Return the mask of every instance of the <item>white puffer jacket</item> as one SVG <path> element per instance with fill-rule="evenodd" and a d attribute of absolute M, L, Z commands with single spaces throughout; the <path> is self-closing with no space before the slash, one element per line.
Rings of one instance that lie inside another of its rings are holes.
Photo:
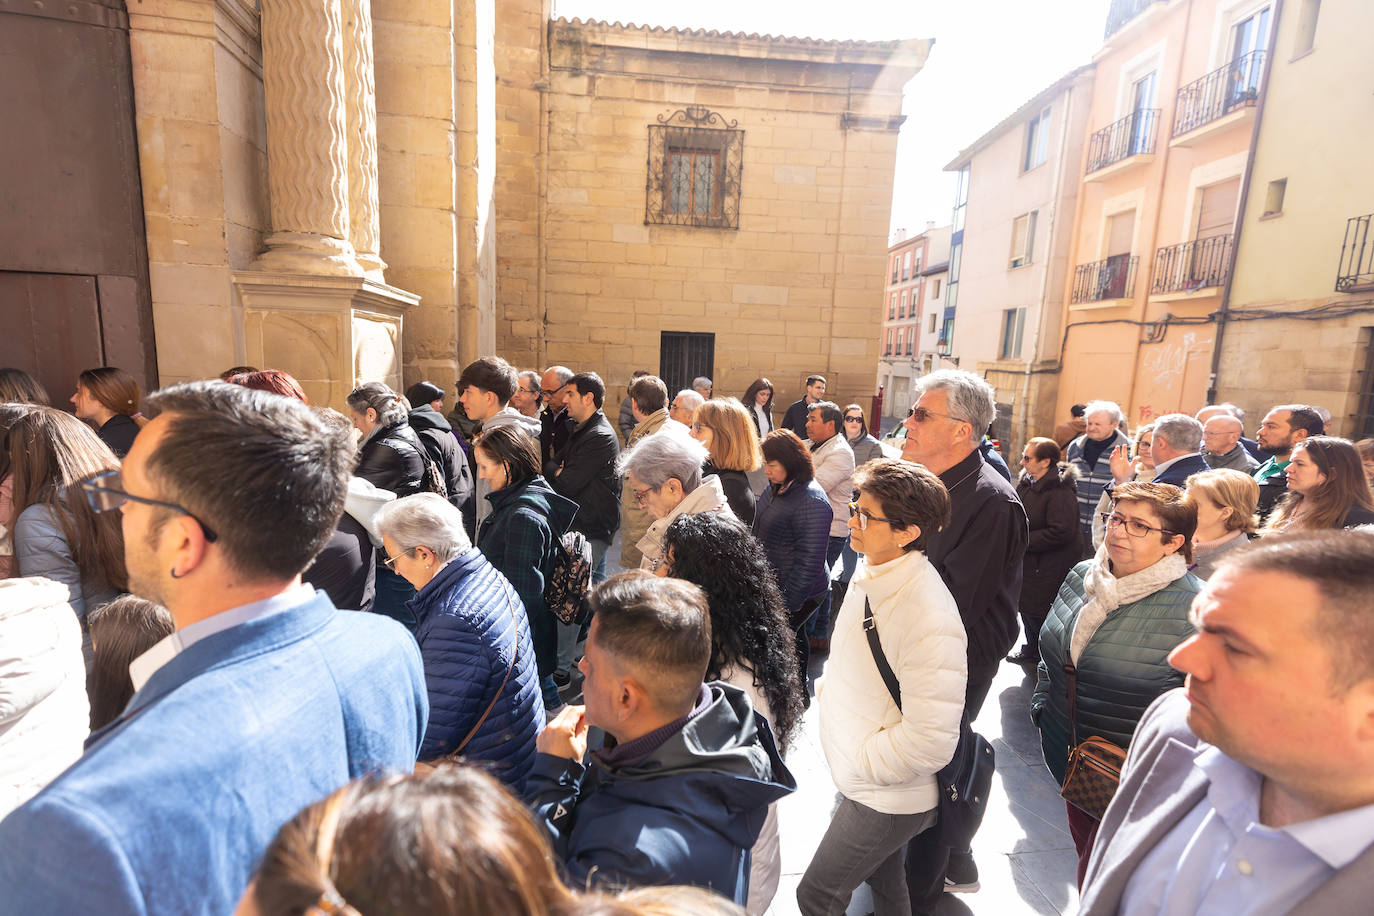
<path fill-rule="evenodd" d="M 821 743 L 836 787 L 847 798 L 885 814 L 915 814 L 935 808 L 938 798 L 934 775 L 949 762 L 956 747 L 967 682 L 967 636 L 955 602 L 936 570 L 920 551 L 913 551 L 874 568 L 861 558 L 836 621 L 825 675 L 817 684 Z M 869 599 L 883 651 L 900 684 L 902 710 L 892 700 L 875 663 L 863 627 L 865 595 Z"/>
<path fill-rule="evenodd" d="M 30 798 L 81 756 L 89 728 L 89 707 L 87 698 L 80 623 L 68 601 L 68 587 L 44 578 L 0 580 L 0 819 Z"/>

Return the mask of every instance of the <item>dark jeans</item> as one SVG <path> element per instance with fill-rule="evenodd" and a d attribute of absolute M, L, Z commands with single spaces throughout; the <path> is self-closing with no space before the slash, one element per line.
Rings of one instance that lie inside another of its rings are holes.
<path fill-rule="evenodd" d="M 828 638 L 830 632 L 831 610 L 833 589 L 827 591 L 816 613 L 806 628 L 808 634 L 817 638 Z M 828 574 L 834 579 L 837 563 L 849 541 L 848 535 L 841 537 L 830 536 L 827 547 L 826 562 Z"/>
<path fill-rule="evenodd" d="M 809 706 L 810 696 L 808 677 L 810 648 L 807 633 L 807 624 L 814 616 L 821 600 L 819 596 L 807 600 L 797 612 L 790 614 L 789 622 L 794 632 L 795 646 L 799 667 L 800 681 L 803 691 L 803 704 Z"/>
<path fill-rule="evenodd" d="M 416 596 L 416 590 L 406 579 L 379 563 L 376 570 L 376 591 L 372 612 L 381 614 L 401 622 L 413 635 L 417 628 L 417 621 L 413 613 L 407 606 L 407 602 Z"/>
<path fill-rule="evenodd" d="M 937 822 L 936 827 L 915 837 L 908 845 L 906 865 L 906 876 L 912 915 L 919 916 L 933 913 L 944 892 L 946 870 L 952 856 L 972 860 L 971 850 L 963 847 L 951 849 Z M 989 692 L 999 666 L 995 663 L 970 669 L 966 693 L 965 711 L 971 723 L 976 718 Z"/>

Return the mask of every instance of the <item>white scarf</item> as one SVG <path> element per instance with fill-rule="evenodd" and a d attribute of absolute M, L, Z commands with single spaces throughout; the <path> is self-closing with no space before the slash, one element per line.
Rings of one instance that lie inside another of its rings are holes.
<path fill-rule="evenodd" d="M 1077 616 L 1071 638 L 1069 656 L 1076 666 L 1083 650 L 1110 613 L 1126 604 L 1130 604 L 1158 591 L 1187 574 L 1187 564 L 1182 555 L 1176 551 L 1143 570 L 1123 577 L 1117 577 L 1110 571 L 1106 545 L 1099 548 L 1085 577 L 1085 593 L 1082 607 Z"/>

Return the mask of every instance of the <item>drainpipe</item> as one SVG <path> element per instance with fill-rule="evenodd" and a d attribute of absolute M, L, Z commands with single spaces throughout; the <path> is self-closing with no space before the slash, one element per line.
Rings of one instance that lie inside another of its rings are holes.
<path fill-rule="evenodd" d="M 1217 397 L 1219 372 L 1224 334 L 1243 227 L 1247 209 L 1248 197 L 1252 181 L 1256 154 L 1275 53 L 1284 0 L 1276 0 L 1273 19 L 1260 91 L 1256 104 L 1256 112 L 1241 189 L 1231 251 L 1219 309 L 1215 315 L 1216 325 L 1206 398 L 1206 404 L 1213 404 Z"/>

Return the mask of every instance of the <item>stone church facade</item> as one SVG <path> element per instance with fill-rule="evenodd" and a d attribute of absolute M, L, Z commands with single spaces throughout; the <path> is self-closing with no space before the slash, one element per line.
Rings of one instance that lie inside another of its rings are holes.
<path fill-rule="evenodd" d="M 758 374 L 773 378 L 782 401 L 808 372 L 823 371 L 846 396 L 867 395 L 876 362 L 877 318 L 902 88 L 923 64 L 930 42 L 835 42 L 551 20 L 547 1 L 260 0 L 144 0 L 126 11 L 120 0 L 104 0 L 69 14 L 0 11 L 25 66 L 10 101 L 20 121 L 63 125 L 4 151 L 21 182 L 0 253 L 0 306 L 20 331 L 0 346 L 0 363 L 38 370 L 60 392 L 82 367 L 123 364 L 152 385 L 205 377 L 237 364 L 278 367 L 297 375 L 314 402 L 338 406 L 357 381 L 380 378 L 398 387 L 426 377 L 448 388 L 465 362 L 494 351 L 525 367 L 559 363 L 597 371 L 622 390 L 631 368 L 646 367 L 672 379 L 704 367 L 722 393 L 739 393 Z M 94 114 L 55 115 L 52 100 L 66 82 L 68 93 L 105 88 Z M 106 49 L 98 69 L 73 80 L 69 50 L 84 43 Z M 62 239 L 84 230 L 82 254 L 60 253 Z M 91 174 L 90 189 L 72 186 L 72 174 Z"/>

